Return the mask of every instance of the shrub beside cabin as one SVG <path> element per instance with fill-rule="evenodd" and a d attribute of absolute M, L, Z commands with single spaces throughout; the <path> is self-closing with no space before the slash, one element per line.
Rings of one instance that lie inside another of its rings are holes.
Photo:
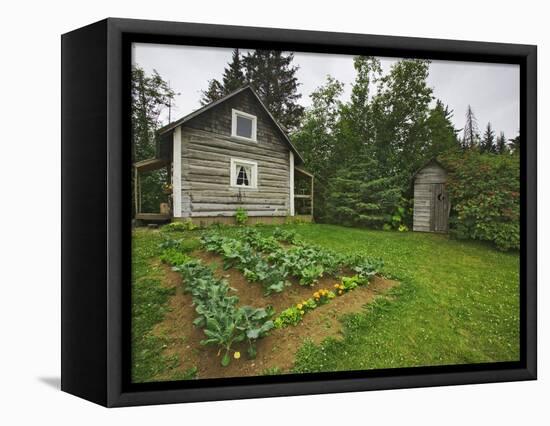
<path fill-rule="evenodd" d="M 144 221 L 192 220 L 194 224 L 205 225 L 212 223 L 234 223 L 234 217 L 239 206 L 247 211 L 250 223 L 283 223 L 288 216 L 298 216 L 304 220 L 311 220 L 313 207 L 313 176 L 301 168 L 303 160 L 282 127 L 274 118 L 251 87 L 246 86 L 158 130 L 157 157 L 134 163 L 135 179 L 135 219 Z M 166 167 L 171 190 L 166 194 L 166 203 L 161 203 L 158 212 L 141 212 L 140 175 Z"/>

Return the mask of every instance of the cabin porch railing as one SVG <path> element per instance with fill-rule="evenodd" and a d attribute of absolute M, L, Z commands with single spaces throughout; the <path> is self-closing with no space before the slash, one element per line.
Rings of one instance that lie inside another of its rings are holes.
<path fill-rule="evenodd" d="M 304 188 L 300 189 L 294 188 L 294 194 L 295 216 L 299 216 L 308 215 L 313 219 L 314 197 L 313 198 L 314 190 L 314 176 L 310 173 L 298 167 L 294 168 L 295 173 L 302 175 L 305 179 L 309 179 L 309 188 Z M 306 192 L 309 190 L 309 193 Z M 296 187 L 296 180 L 295 185 Z"/>

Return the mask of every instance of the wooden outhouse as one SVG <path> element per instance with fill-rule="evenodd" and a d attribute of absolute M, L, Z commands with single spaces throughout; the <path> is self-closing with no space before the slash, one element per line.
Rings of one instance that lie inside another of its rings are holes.
<path fill-rule="evenodd" d="M 311 220 L 313 205 L 313 176 L 301 168 L 303 160 L 286 133 L 250 86 L 246 86 L 179 119 L 158 130 L 157 157 L 135 163 L 136 220 L 190 220 L 202 225 L 213 223 L 233 223 L 237 209 L 244 208 L 247 212 L 251 222 L 282 223 L 290 216 L 299 216 L 304 220 Z M 170 193 L 166 205 L 161 203 L 162 212 L 141 212 L 140 177 L 142 172 L 165 167 L 168 171 Z M 301 179 L 307 179 L 307 191 L 300 189 L 295 193 L 296 183 Z M 305 199 L 307 206 L 302 208 Z"/>
<path fill-rule="evenodd" d="M 443 166 L 435 160 L 431 160 L 414 175 L 414 204 L 413 227 L 413 231 L 434 232 L 439 232 L 443 233 L 448 232 L 448 227 L 450 207 L 450 201 L 446 187 L 447 179 L 447 172 Z"/>

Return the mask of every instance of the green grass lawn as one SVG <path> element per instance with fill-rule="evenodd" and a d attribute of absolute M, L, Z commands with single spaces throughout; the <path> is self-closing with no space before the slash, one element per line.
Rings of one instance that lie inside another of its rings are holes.
<path fill-rule="evenodd" d="M 163 351 L 173 340 L 169 337 L 160 335 L 153 335 L 151 331 L 155 325 L 163 320 L 164 316 L 168 311 L 168 303 L 170 296 L 175 295 L 175 288 L 167 288 L 161 284 L 164 272 L 159 261 L 162 250 L 159 245 L 163 240 L 161 233 L 144 228 L 141 228 L 133 231 L 132 252 L 132 325 L 131 335 L 132 341 L 132 382 L 139 382 L 153 381 L 160 374 L 170 372 L 171 380 L 181 380 L 195 378 L 194 368 L 190 368 L 183 373 L 173 373 L 180 361 L 174 356 L 170 357 L 163 355 Z M 196 248 L 199 244 L 198 240 L 199 232 L 176 233 L 172 234 L 174 238 L 188 238 L 190 243 L 189 250 Z"/>
<path fill-rule="evenodd" d="M 500 252 L 485 244 L 452 240 L 444 235 L 408 232 L 404 233 L 376 231 L 328 225 L 297 225 L 293 226 L 305 240 L 344 253 L 363 253 L 384 258 L 385 263 L 384 272 L 400 280 L 403 284 L 393 291 L 393 300 L 382 300 L 375 303 L 362 313 L 347 316 L 344 320 L 345 325 L 344 340 L 326 340 L 320 347 L 308 343 L 298 352 L 295 371 L 302 372 L 402 367 L 430 365 L 508 361 L 519 359 L 519 254 Z"/>
<path fill-rule="evenodd" d="M 408 232 L 403 233 L 368 230 L 329 225 L 311 224 L 307 225 L 286 225 L 296 230 L 303 239 L 341 253 L 360 253 L 383 258 L 385 275 L 400 281 L 401 285 L 391 290 L 389 299 L 380 298 L 361 312 L 344 317 L 344 339 L 326 340 L 320 345 L 306 343 L 298 352 L 294 369 L 299 372 L 333 371 L 519 360 L 519 254 L 500 252 L 485 244 L 452 240 L 444 235 Z M 159 254 L 158 244 L 161 240 L 159 233 L 148 230 L 134 231 L 133 268 L 133 331 L 134 381 L 149 380 L 164 369 L 170 368 L 174 360 L 161 358 L 164 343 L 160 337 L 151 337 L 147 332 L 163 317 L 170 291 L 160 285 L 159 275 L 162 271 L 150 264 Z M 257 228 L 268 232 L 273 228 L 266 226 Z"/>
<path fill-rule="evenodd" d="M 139 382 L 150 380 L 156 375 L 176 364 L 177 360 L 167 358 L 162 356 L 162 352 L 167 342 L 163 338 L 154 336 L 149 333 L 155 324 L 161 321 L 167 311 L 167 305 L 170 295 L 174 294 L 174 290 L 168 289 L 161 285 L 161 278 L 162 270 L 153 264 L 160 254 L 158 244 L 162 241 L 159 233 L 154 233 L 144 229 L 133 232 L 132 258 L 132 381 Z"/>

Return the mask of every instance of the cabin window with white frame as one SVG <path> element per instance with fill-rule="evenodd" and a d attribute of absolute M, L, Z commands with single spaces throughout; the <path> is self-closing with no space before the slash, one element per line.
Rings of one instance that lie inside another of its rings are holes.
<path fill-rule="evenodd" d="M 230 175 L 231 179 L 231 186 L 241 188 L 249 188 L 253 189 L 257 188 L 257 163 L 253 161 L 237 159 L 231 159 L 231 171 Z"/>
<path fill-rule="evenodd" d="M 256 135 L 257 131 L 257 117 L 253 115 L 234 109 L 232 111 L 232 137 L 235 137 L 241 139 L 253 141 L 257 141 Z"/>

